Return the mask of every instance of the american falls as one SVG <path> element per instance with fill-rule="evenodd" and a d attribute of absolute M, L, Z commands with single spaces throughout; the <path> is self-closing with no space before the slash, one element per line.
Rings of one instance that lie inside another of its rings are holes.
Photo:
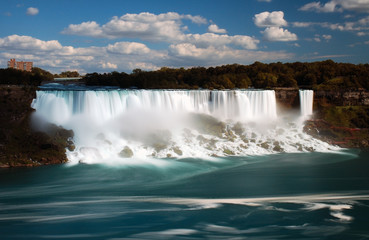
<path fill-rule="evenodd" d="M 37 124 L 52 123 L 74 131 L 74 138 L 75 150 L 67 150 L 67 156 L 71 163 L 116 163 L 133 164 L 132 159 L 147 161 L 151 159 L 174 158 L 213 158 L 226 156 L 260 155 L 293 152 L 328 151 L 336 149 L 335 147 L 314 138 L 304 132 L 301 116 L 305 119 L 312 114 L 313 91 L 300 91 L 301 113 L 292 118 L 279 114 L 274 90 L 122 90 L 118 89 L 92 90 L 39 90 L 31 106 L 36 110 L 34 118 Z"/>

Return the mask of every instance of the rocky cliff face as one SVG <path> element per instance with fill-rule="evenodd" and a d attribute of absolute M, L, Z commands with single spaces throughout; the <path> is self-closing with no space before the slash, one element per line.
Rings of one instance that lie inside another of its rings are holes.
<path fill-rule="evenodd" d="M 318 91 L 314 91 L 314 115 L 312 119 L 306 123 L 304 130 L 309 134 L 324 141 L 347 148 L 369 148 L 369 91 L 359 89 L 354 91 L 353 90 L 331 91 L 324 90 Z M 282 108 L 299 108 L 300 103 L 298 89 L 288 89 L 278 88 L 280 89 L 275 89 L 277 101 Z"/>
<path fill-rule="evenodd" d="M 33 110 L 30 106 L 32 101 L 35 96 L 35 88 L 29 87 L 12 86 L 2 85 L 0 88 L 0 167 L 29 166 L 35 166 L 62 163 L 67 161 L 65 150 L 70 142 L 68 140 L 74 133 L 57 127 L 54 125 L 47 126 L 47 133 L 33 130 L 30 125 Z"/>
<path fill-rule="evenodd" d="M 321 91 L 315 91 L 315 101 L 324 101 L 324 102 L 338 106 L 369 106 L 369 92 L 364 90 L 360 90 L 352 91 L 349 90 L 345 91 L 325 91 L 319 90 Z"/>
<path fill-rule="evenodd" d="M 330 91 L 322 90 L 314 91 L 314 105 L 317 106 L 323 105 L 346 106 L 369 106 L 369 91 L 358 89 L 360 90 L 350 90 L 334 91 Z M 273 90 L 275 90 L 277 102 L 284 107 L 288 108 L 299 107 L 300 102 L 299 99 L 299 90 L 291 88 L 277 88 Z"/>

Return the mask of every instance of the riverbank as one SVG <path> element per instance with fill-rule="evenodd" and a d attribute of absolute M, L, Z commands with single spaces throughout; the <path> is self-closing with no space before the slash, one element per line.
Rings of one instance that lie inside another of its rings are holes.
<path fill-rule="evenodd" d="M 47 128 L 48 135 L 44 132 L 36 131 L 31 128 L 31 121 L 33 110 L 30 106 L 32 101 L 35 97 L 37 87 L 24 87 L 12 85 L 0 85 L 0 168 L 17 167 L 28 167 L 63 163 L 67 161 L 65 150 L 71 143 L 68 139 L 73 136 L 72 132 L 60 128 L 50 124 Z"/>

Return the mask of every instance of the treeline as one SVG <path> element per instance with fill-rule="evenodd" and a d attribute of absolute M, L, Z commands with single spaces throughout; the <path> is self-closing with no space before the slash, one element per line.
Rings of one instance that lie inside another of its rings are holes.
<path fill-rule="evenodd" d="M 14 69 L 12 68 L 0 69 L 0 84 L 19 85 L 25 85 L 38 86 L 40 85 L 42 81 L 49 81 L 53 80 L 54 76 L 49 72 L 39 68 L 35 67 L 33 67 L 31 72 L 29 72 L 21 70 Z"/>
<path fill-rule="evenodd" d="M 62 72 L 59 74 L 53 74 L 47 71 L 37 67 L 33 67 L 31 72 L 9 68 L 4 69 L 0 69 L 0 84 L 19 85 L 25 85 L 38 86 L 44 81 L 52 81 L 56 78 L 71 77 L 78 77 L 81 75 L 76 71 L 70 71 Z"/>
<path fill-rule="evenodd" d="M 76 77 L 80 77 L 80 74 L 76 71 L 64 71 L 66 72 L 62 72 L 59 74 L 54 74 L 54 77 L 57 78 L 65 78 Z"/>
<path fill-rule="evenodd" d="M 162 68 L 156 71 L 145 71 L 138 69 L 133 70 L 131 74 L 115 72 L 102 74 L 96 73 L 86 74 L 84 80 L 87 85 L 100 86 L 118 86 L 122 88 L 157 89 L 196 89 L 200 88 L 211 89 L 223 89 L 246 88 L 252 87 L 257 88 L 292 87 L 300 87 L 316 89 L 355 89 L 360 88 L 369 89 L 369 64 L 362 64 L 336 63 L 330 60 L 320 62 L 304 63 L 300 62 L 290 63 L 282 63 L 280 62 L 267 64 L 256 62 L 250 65 L 242 65 L 236 64 L 205 68 L 203 67 L 196 67 L 189 69 L 179 68 L 181 69 Z"/>

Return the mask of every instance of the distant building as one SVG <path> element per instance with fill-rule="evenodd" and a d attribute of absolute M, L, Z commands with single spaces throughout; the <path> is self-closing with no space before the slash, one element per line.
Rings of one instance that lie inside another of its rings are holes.
<path fill-rule="evenodd" d="M 14 59 L 10 59 L 12 60 L 8 61 L 8 68 L 14 68 L 20 70 L 28 71 L 28 72 L 32 71 L 33 66 L 33 62 L 24 62 L 22 61 L 18 62 Z"/>

